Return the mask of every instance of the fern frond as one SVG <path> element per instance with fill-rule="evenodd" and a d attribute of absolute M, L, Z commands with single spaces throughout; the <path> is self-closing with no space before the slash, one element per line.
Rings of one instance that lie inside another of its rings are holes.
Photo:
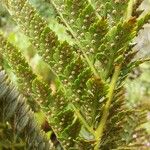
<path fill-rule="evenodd" d="M 142 125 L 147 121 L 145 120 L 147 112 L 141 111 L 140 109 L 137 111 L 130 109 L 129 110 L 125 104 L 124 98 L 125 100 L 124 93 L 124 89 L 120 90 L 121 89 L 117 89 L 115 95 L 114 93 L 115 96 L 111 105 L 109 112 L 108 120 L 106 124 L 105 134 L 103 136 L 101 143 L 101 149 L 105 149 L 108 147 L 111 149 L 119 149 L 120 145 L 119 147 L 118 143 L 121 143 L 121 147 L 128 147 L 130 150 L 132 144 L 132 148 L 136 148 L 136 144 L 139 145 L 141 144 L 141 148 L 145 147 L 146 149 L 146 145 L 148 138 L 148 134 L 146 130 L 147 129 L 142 129 L 141 126 Z M 137 133 L 140 135 L 135 138 L 135 134 Z M 135 115 L 138 114 L 139 114 L 139 118 Z M 144 140 L 140 142 L 140 138 Z M 114 134 L 117 134 L 117 136 L 114 136 Z M 115 124 L 115 126 L 112 125 Z M 137 119 L 136 121 L 134 120 Z M 139 134 L 138 132 L 139 130 Z"/>
<path fill-rule="evenodd" d="M 53 59 L 55 51 L 57 49 L 61 51 L 64 45 L 61 41 L 59 41 L 57 36 L 54 31 L 51 30 L 48 26 L 44 19 L 41 18 L 36 11 L 29 3 L 28 1 L 19 2 L 17 1 L 10 1 L 7 3 L 7 7 L 8 7 L 10 12 L 14 17 L 18 23 L 22 28 L 27 36 L 29 36 L 32 43 L 34 45 L 38 52 L 47 63 L 50 64 L 51 69 L 54 74 L 57 74 L 58 70 L 58 66 L 54 68 L 54 63 L 59 65 L 58 62 Z M 84 56 L 88 63 L 91 68 L 92 72 L 94 72 L 95 75 L 97 75 L 97 73 L 91 62 L 89 60 L 87 56 L 86 55 Z M 72 48 L 67 42 L 63 42 L 66 43 L 69 51 L 70 51 L 75 48 Z M 41 22 L 38 27 L 36 24 L 38 23 L 36 22 Z M 75 51 L 78 51 L 76 50 L 81 48 L 76 48 Z M 31 16 L 28 18 L 25 16 Z M 35 33 L 35 30 L 39 30 L 37 31 Z M 27 20 L 26 22 L 25 17 Z M 21 4 L 24 3 L 24 5 Z"/>
<path fill-rule="evenodd" d="M 34 80 L 36 76 L 37 75 L 34 75 L 30 67 L 20 51 L 14 46 L 3 37 L 3 35 L 0 35 L 0 52 L 3 56 L 4 58 L 8 63 L 12 70 L 15 74 L 17 77 L 17 81 L 19 88 L 20 92 L 26 97 L 27 97 L 30 103 L 32 104 L 34 104 L 32 103 L 36 101 L 31 97 L 32 93 L 32 80 Z"/>
<path fill-rule="evenodd" d="M 125 94 L 123 84 L 131 69 L 145 60 L 133 60 L 133 59 L 137 52 L 133 50 L 134 45 L 132 41 L 136 36 L 145 23 L 149 21 L 149 14 L 143 17 L 132 16 L 136 6 L 130 1 L 118 1 L 109 0 L 97 1 L 102 7 L 99 15 L 95 7 L 96 2 L 88 0 L 84 1 L 73 0 L 61 1 L 51 0 L 61 20 L 65 25 L 66 30 L 70 32 L 74 41 L 73 45 L 71 45 L 66 41 L 59 40 L 55 32 L 50 29 L 47 23 L 40 17 L 36 11 L 27 0 L 17 1 L 10 0 L 6 2 L 7 7 L 10 12 L 29 38 L 31 42 L 46 63 L 49 64 L 50 68 L 57 78 L 53 81 L 57 89 L 53 93 L 51 89 L 44 81 L 37 78 L 31 78 L 30 87 L 32 91 L 32 96 L 39 101 L 41 101 L 41 108 L 46 114 L 49 122 L 60 143 L 64 149 L 92 149 L 96 150 L 103 149 L 114 149 L 137 148 L 137 144 L 142 149 L 147 139 L 147 133 L 141 126 L 146 120 L 144 111 L 140 111 L 140 109 L 128 108 L 125 103 Z M 139 118 L 135 121 L 132 117 L 137 117 L 139 113 Z M 135 139 L 134 137 L 134 133 L 139 136 Z M 27 65 L 20 61 L 19 64 Z M 15 54 L 13 54 L 11 58 L 15 58 Z M 116 11 L 122 12 L 119 15 Z M 2 47 L 7 46 L 6 42 Z"/>
<path fill-rule="evenodd" d="M 59 94 L 59 92 L 57 92 L 57 94 L 53 96 L 51 94 L 51 90 L 49 86 L 45 83 L 36 78 L 35 80 L 36 75 L 35 77 L 31 70 L 31 73 L 29 67 L 25 60 L 16 48 L 1 36 L 2 41 L 1 46 L 5 53 L 3 53 L 4 57 L 9 63 L 14 72 L 22 81 L 18 82 L 19 86 L 21 82 L 21 85 L 26 86 L 25 82 L 26 83 L 27 82 L 30 84 L 28 85 L 31 89 L 30 90 L 31 93 L 27 93 L 31 95 L 29 96 L 35 99 L 33 100 L 36 102 L 38 102 L 43 109 L 42 110 L 49 116 L 46 118 L 50 119 L 50 124 L 57 135 L 58 131 L 57 130 L 61 128 L 61 125 L 56 127 L 55 124 L 59 124 L 56 122 L 58 121 L 54 119 L 54 121 L 51 119 L 50 118 L 51 114 L 53 116 L 57 116 L 57 115 L 60 110 L 61 107 L 62 111 L 62 114 L 65 109 L 66 109 L 67 105 L 67 103 L 66 102 L 64 103 L 63 101 L 67 101 L 64 98 L 59 100 L 59 95 L 63 97 L 62 94 L 64 93 Z M 24 73 L 23 69 L 25 65 L 27 69 Z M 19 55 L 21 60 L 17 59 L 16 58 L 16 54 L 18 57 Z M 25 78 L 28 76 L 24 76 L 28 73 L 30 73 L 28 78 Z M 6 55 L 4 54 L 8 52 L 9 52 L 9 55 L 4 56 Z M 52 107 L 47 111 L 46 107 L 47 108 Z M 31 78 L 30 79 L 30 75 L 32 77 L 32 74 L 34 78 Z M 66 115 L 68 115 L 64 113 L 64 117 Z M 19 62 L 18 64 L 16 61 L 20 61 Z M 11 46 L 11 49 L 8 47 Z M 58 100 L 58 101 L 56 100 L 57 98 Z M 68 119 L 67 116 L 66 119 Z M 71 120 L 72 122 L 74 121 L 72 120 Z M 64 137 L 61 138 L 64 139 Z M 52 109 L 55 108 L 54 110 Z M 58 99 L 57 97 L 58 95 Z M 3 49 L 4 48 L 6 49 Z M 10 50 L 12 51 L 9 51 Z M 24 93 L 24 90 L 23 91 Z"/>
<path fill-rule="evenodd" d="M 1 87 L 0 92 L 0 97 L 1 109 L 0 107 L 1 115 L 1 123 L 5 123 L 7 120 L 11 124 L 13 129 L 15 130 L 15 134 L 23 136 L 24 139 L 27 144 L 26 147 L 32 149 L 37 148 L 46 149 L 48 150 L 50 148 L 50 144 L 43 132 L 41 131 L 38 125 L 35 120 L 33 113 L 30 109 L 26 102 L 25 98 L 21 95 L 19 93 L 16 88 L 12 84 L 9 80 L 7 76 L 4 71 L 0 67 L 0 83 Z M 13 119 L 15 122 L 15 124 L 13 124 Z M 13 147 L 13 142 L 12 145 Z"/>
<path fill-rule="evenodd" d="M 92 5 L 88 0 L 84 1 L 77 1 L 79 0 L 71 1 L 66 1 L 65 3 L 60 1 L 54 0 L 49 1 L 52 3 L 55 8 L 57 12 L 60 17 L 60 19 L 64 24 L 67 28 L 73 37 L 74 38 L 79 41 L 80 41 L 80 44 L 87 47 L 86 51 L 86 53 L 93 53 L 95 48 L 98 46 L 103 36 L 107 33 L 108 29 L 107 20 L 104 19 L 99 16 L 96 12 Z"/>
<path fill-rule="evenodd" d="M 57 136 L 58 140 L 60 141 L 63 148 L 66 149 L 74 146 L 74 139 L 76 139 L 79 134 L 80 129 L 81 125 L 80 120 L 74 116 L 74 111 L 70 108 L 72 107 L 68 106 L 69 99 L 66 97 L 65 96 L 63 92 L 59 90 L 54 95 L 50 95 L 50 90 L 48 90 L 48 88 L 45 84 L 41 84 L 42 82 L 39 83 L 38 79 L 33 82 L 33 89 L 37 95 L 42 96 L 42 100 L 43 98 L 43 94 L 45 97 L 45 101 L 41 104 L 43 105 L 43 109 L 46 113 L 47 114 L 47 118 L 54 132 Z M 77 123 L 79 128 L 78 131 L 76 129 L 77 125 Z M 71 129 L 72 133 L 69 132 Z M 74 135 L 74 138 L 71 136 Z M 74 134 L 73 132 L 74 130 Z"/>

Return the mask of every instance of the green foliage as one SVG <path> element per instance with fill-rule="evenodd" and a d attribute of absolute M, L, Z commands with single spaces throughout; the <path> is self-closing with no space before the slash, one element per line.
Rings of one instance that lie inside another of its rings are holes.
<path fill-rule="evenodd" d="M 71 0 L 63 1 L 53 0 L 49 1 L 54 7 L 58 21 L 64 25 L 64 27 L 72 39 L 73 43 L 71 44 L 66 40 L 62 40 L 58 37 L 57 33 L 50 28 L 46 20 L 40 16 L 35 8 L 26 0 L 3 0 L 4 4 L 25 35 L 29 38 L 32 46 L 49 66 L 53 77 L 51 84 L 38 76 L 38 74 L 34 73 L 22 54 L 14 44 L 9 42 L 3 34 L 0 35 L 0 51 L 3 57 L 8 63 L 17 78 L 18 88 L 21 93 L 30 101 L 38 105 L 41 110 L 46 114 L 48 121 L 62 148 L 62 149 L 71 150 L 79 149 L 83 150 L 92 149 L 96 150 L 117 149 L 147 149 L 150 138 L 146 130 L 142 125 L 147 121 L 146 117 L 147 111 L 137 106 L 131 108 L 126 105 L 124 82 L 126 78 L 133 69 L 145 61 L 149 60 L 149 58 L 133 59 L 137 52 L 132 48 L 134 47 L 133 40 L 146 23 L 150 20 L 150 12 L 143 16 L 136 10 L 142 1 L 133 2 L 132 0 L 120 1 L 122 0 L 104 0 L 100 1 L 90 0 Z M 44 149 L 42 146 L 38 149 Z"/>
<path fill-rule="evenodd" d="M 21 95 L 19 93 L 14 85 L 9 81 L 8 77 L 5 73 L 5 71 L 0 68 L 0 113 L 0 137 L 1 141 L 0 145 L 1 149 L 29 149 L 27 148 L 34 149 L 34 148 L 49 149 L 50 147 L 49 142 L 41 131 L 38 125 L 35 121 L 35 119 L 33 113 L 29 108 L 29 107 L 26 103 L 26 99 Z"/>

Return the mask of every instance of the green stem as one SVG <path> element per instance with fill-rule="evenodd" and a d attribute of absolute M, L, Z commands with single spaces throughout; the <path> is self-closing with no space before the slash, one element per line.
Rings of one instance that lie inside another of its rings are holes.
<path fill-rule="evenodd" d="M 117 82 L 120 72 L 121 68 L 121 63 L 120 65 L 115 67 L 115 70 L 110 84 L 109 91 L 107 95 L 107 97 L 108 99 L 104 108 L 103 114 L 100 122 L 98 127 L 96 131 L 96 140 L 97 142 L 94 148 L 94 150 L 99 150 L 99 148 L 102 138 L 105 128 L 107 120 L 109 115 L 109 111 L 113 97 Z M 136 1 L 137 0 L 130 0 L 128 6 L 126 14 L 124 19 L 125 21 L 130 19 L 131 15 L 132 17 L 133 6 Z M 109 74 L 109 70 L 110 70 L 113 63 L 113 58 L 112 58 L 109 63 L 108 67 L 108 71 L 106 73 L 106 78 Z"/>
<path fill-rule="evenodd" d="M 89 132 L 95 136 L 96 136 L 95 131 L 94 132 L 93 128 L 90 127 L 82 116 L 77 108 L 76 108 L 72 103 L 71 106 L 73 109 L 76 115 L 85 127 Z"/>
<path fill-rule="evenodd" d="M 96 131 L 96 140 L 97 142 L 95 146 L 94 150 L 99 150 L 99 145 L 100 145 L 103 134 L 105 127 L 107 119 L 108 119 L 109 111 L 113 97 L 113 96 L 115 89 L 119 74 L 120 73 L 121 65 L 120 66 L 116 66 L 115 69 L 110 85 L 109 91 L 107 96 L 108 98 L 108 99 L 104 108 L 103 114 L 100 122 L 98 127 Z"/>

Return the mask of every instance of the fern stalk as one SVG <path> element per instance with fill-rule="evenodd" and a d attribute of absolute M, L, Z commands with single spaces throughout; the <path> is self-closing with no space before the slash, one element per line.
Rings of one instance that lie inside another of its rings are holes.
<path fill-rule="evenodd" d="M 80 113 L 78 109 L 74 107 L 76 106 L 72 105 L 71 106 L 74 110 L 76 115 L 78 116 L 80 120 L 89 132 L 96 137 L 96 133 L 93 129 L 93 128 L 88 125 L 86 121 Z"/>
<path fill-rule="evenodd" d="M 110 83 L 108 95 L 107 94 L 108 99 L 104 108 L 103 114 L 100 122 L 98 127 L 96 131 L 96 140 L 97 142 L 95 148 L 94 146 L 94 150 L 99 150 L 99 148 L 103 134 L 103 131 L 104 133 L 106 123 L 109 113 L 110 106 L 113 98 L 114 90 L 115 90 L 118 79 L 120 73 L 121 67 L 121 65 L 117 66 L 116 65 L 112 79 Z"/>

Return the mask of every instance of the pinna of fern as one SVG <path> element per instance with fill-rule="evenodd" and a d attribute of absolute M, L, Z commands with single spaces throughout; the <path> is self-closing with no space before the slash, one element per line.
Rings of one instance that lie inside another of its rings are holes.
<path fill-rule="evenodd" d="M 150 19 L 150 12 L 142 17 L 136 8 L 141 4 L 141 0 L 134 1 L 130 0 L 123 1 L 103 0 L 94 1 L 86 0 L 70 0 L 66 1 L 50 0 L 49 2 L 53 5 L 60 23 L 62 23 L 74 41 L 73 46 L 66 41 L 61 41 L 53 30 L 48 27 L 48 23 L 43 19 L 27 0 L 3 0 L 8 10 L 20 27 L 25 35 L 27 35 L 37 52 L 49 66 L 55 77 L 56 92 L 52 93 L 49 84 L 43 81 L 33 74 L 33 78 L 30 78 L 29 87 L 31 90 L 31 95 L 35 97 L 38 104 L 41 99 L 40 107 L 47 115 L 49 123 L 57 137 L 63 149 L 92 149 L 96 150 L 115 149 L 147 149 L 147 144 L 150 139 L 149 135 L 142 126 L 146 121 L 146 111 L 139 108 L 129 108 L 126 106 L 124 84 L 125 79 L 133 68 L 139 65 L 143 62 L 150 59 L 143 59 L 137 60 L 133 59 L 137 52 L 133 50 L 134 45 L 132 42 L 134 38 L 143 27 Z M 15 63 L 16 54 L 9 50 L 11 45 L 11 49 L 19 51 L 12 45 L 2 35 L 0 45 L 3 56 L 9 63 L 15 74 L 19 72 L 23 73 L 24 69 L 30 67 L 22 61 Z M 20 81 L 23 86 L 27 77 L 19 74 L 18 78 L 25 79 Z M 33 69 L 25 69 L 31 75 Z"/>

